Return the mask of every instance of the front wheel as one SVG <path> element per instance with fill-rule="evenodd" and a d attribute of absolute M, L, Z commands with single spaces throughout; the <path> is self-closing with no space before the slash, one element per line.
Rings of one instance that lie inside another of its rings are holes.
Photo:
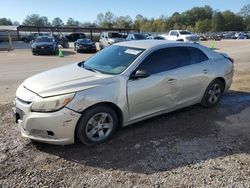
<path fill-rule="evenodd" d="M 219 102 L 224 91 L 224 85 L 221 80 L 217 79 L 213 81 L 212 81 L 207 88 L 203 97 L 202 102 L 201 100 L 201 105 L 208 108 L 208 107 L 212 107 L 216 105 Z"/>
<path fill-rule="evenodd" d="M 107 106 L 97 106 L 92 108 L 91 108 L 84 113 L 78 124 L 76 131 L 78 137 L 81 142 L 87 145 L 90 145 L 99 144 L 109 140 L 116 131 L 118 127 L 118 119 L 117 115 L 113 109 Z"/>

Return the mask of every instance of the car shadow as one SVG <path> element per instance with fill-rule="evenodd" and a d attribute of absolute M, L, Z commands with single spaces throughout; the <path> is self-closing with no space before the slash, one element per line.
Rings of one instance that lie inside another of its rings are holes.
<path fill-rule="evenodd" d="M 83 165 L 107 169 L 113 169 L 146 174 L 150 174 L 162 171 L 165 171 L 192 164 L 200 164 L 206 160 L 231 155 L 237 153 L 250 153 L 250 128 L 249 124 L 250 102 L 250 93 L 246 92 L 231 91 L 224 95 L 221 101 L 216 107 L 208 109 L 196 105 L 146 120 L 121 129 L 117 133 L 108 143 L 95 146 L 85 146 L 79 143 L 72 145 L 62 147 L 53 145 L 45 144 L 39 147 L 41 151 L 58 156 L 68 161 L 71 161 Z"/>
<path fill-rule="evenodd" d="M 76 52 L 63 49 L 64 55 L 65 56 L 75 55 L 76 53 Z"/>

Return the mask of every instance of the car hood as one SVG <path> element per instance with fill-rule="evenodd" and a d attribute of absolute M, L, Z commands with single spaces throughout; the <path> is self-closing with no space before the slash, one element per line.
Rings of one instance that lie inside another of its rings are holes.
<path fill-rule="evenodd" d="M 76 63 L 69 65 L 65 66 L 49 70 L 50 71 L 43 72 L 33 76 L 24 81 L 23 86 L 27 89 L 37 94 L 42 97 L 46 97 L 58 95 L 62 94 L 75 92 L 88 89 L 99 86 L 106 85 L 112 82 L 114 75 L 109 75 L 93 72 L 80 67 Z"/>

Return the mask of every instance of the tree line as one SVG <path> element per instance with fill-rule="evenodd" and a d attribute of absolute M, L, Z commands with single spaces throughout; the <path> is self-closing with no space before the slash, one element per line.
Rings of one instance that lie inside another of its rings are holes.
<path fill-rule="evenodd" d="M 134 20 L 129 16 L 117 16 L 110 12 L 102 13 L 98 14 L 95 22 L 81 22 L 70 17 L 65 24 L 59 17 L 55 18 L 50 22 L 46 16 L 41 16 L 37 14 L 32 14 L 27 16 L 22 23 L 23 25 L 38 26 L 68 26 L 91 27 L 118 28 L 127 28 L 140 29 L 140 31 L 149 32 L 164 32 L 173 29 L 187 29 L 191 31 L 200 33 L 212 31 L 214 32 L 221 31 L 250 31 L 250 4 L 247 5 L 243 6 L 239 13 L 235 13 L 229 10 L 223 12 L 214 10 L 209 6 L 199 7 L 194 7 L 191 9 L 181 13 L 177 12 L 174 13 L 169 17 L 162 15 L 158 18 L 152 18 L 150 19 L 139 14 L 136 16 Z M 19 22 L 13 22 L 9 19 L 5 18 L 0 18 L 0 25 L 19 25 Z"/>

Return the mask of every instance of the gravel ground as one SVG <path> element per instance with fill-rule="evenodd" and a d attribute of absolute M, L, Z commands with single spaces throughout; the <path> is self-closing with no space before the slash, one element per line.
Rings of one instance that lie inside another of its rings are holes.
<path fill-rule="evenodd" d="M 78 143 L 64 147 L 45 144 L 33 143 L 26 139 L 22 138 L 13 121 L 11 110 L 12 105 L 11 100 L 17 85 L 30 74 L 48 69 L 48 66 L 59 66 L 58 59 L 51 57 L 36 58 L 39 68 L 21 75 L 22 68 L 28 70 L 29 62 L 19 69 L 16 77 L 9 77 L 4 74 L 0 74 L 0 89 L 5 91 L 0 92 L 0 187 L 133 187 L 242 187 L 250 187 L 250 83 L 250 56 L 249 51 L 250 41 L 225 41 L 216 42 L 216 46 L 221 50 L 229 53 L 236 61 L 235 70 L 235 80 L 230 91 L 224 95 L 218 106 L 211 109 L 205 109 L 197 105 L 147 120 L 119 130 L 112 140 L 104 144 L 92 147 L 85 146 Z M 0 70 L 7 70 L 5 62 L 11 68 L 17 60 L 12 59 L 17 56 L 5 56 L 1 53 Z M 25 62 L 29 54 L 24 50 L 12 52 L 19 54 L 20 61 Z M 62 65 L 71 62 L 73 58 L 82 58 L 79 54 L 67 58 L 63 59 Z M 45 60 L 56 64 L 50 65 L 46 64 L 41 65 Z M 210 45 L 209 41 L 204 45 Z"/>

